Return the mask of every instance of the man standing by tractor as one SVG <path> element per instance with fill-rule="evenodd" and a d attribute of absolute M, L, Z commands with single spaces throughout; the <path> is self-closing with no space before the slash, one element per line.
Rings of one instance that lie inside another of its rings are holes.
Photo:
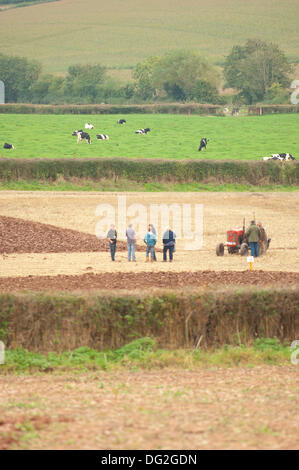
<path fill-rule="evenodd" d="M 252 220 L 250 225 L 246 232 L 247 239 L 250 246 L 251 254 L 254 258 L 259 256 L 259 241 L 261 237 L 261 232 L 260 228 L 256 225 L 255 220 Z"/>

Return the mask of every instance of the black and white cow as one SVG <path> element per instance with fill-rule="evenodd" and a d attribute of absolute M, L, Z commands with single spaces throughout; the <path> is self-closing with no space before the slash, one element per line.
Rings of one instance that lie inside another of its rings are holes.
<path fill-rule="evenodd" d="M 291 154 L 287 153 L 282 153 L 280 154 L 272 154 L 272 156 L 278 156 L 284 161 L 286 161 L 295 160 L 295 156 L 294 158 Z"/>
<path fill-rule="evenodd" d="M 89 144 L 91 144 L 91 140 L 89 134 L 85 132 L 82 130 L 75 130 L 72 134 L 72 136 L 77 136 L 77 144 L 78 144 L 80 140 L 82 142 L 84 139 Z"/>
<path fill-rule="evenodd" d="M 201 151 L 204 147 L 206 150 L 208 140 L 206 139 L 208 138 L 202 138 L 200 142 L 200 147 L 199 145 L 198 151 Z"/>
<path fill-rule="evenodd" d="M 126 120 L 125 119 L 121 119 L 117 121 L 117 123 L 122 125 L 122 124 L 126 123 Z"/>
<path fill-rule="evenodd" d="M 288 161 L 295 160 L 295 157 L 288 153 L 283 153 L 281 154 L 272 154 L 272 156 L 270 157 L 262 157 L 262 160 L 265 161 L 272 160 L 284 161 Z"/>
<path fill-rule="evenodd" d="M 139 134 L 144 135 L 148 133 L 149 131 L 150 133 L 150 128 L 146 128 L 144 129 L 140 129 L 135 131 L 136 134 Z"/>
<path fill-rule="evenodd" d="M 94 127 L 92 124 L 88 123 L 85 124 L 85 129 L 93 129 Z"/>
<path fill-rule="evenodd" d="M 12 144 L 4 143 L 3 148 L 6 149 L 14 149 L 14 146 Z"/>
<path fill-rule="evenodd" d="M 97 139 L 102 140 L 109 140 L 109 136 L 104 134 L 98 134 L 97 136 L 96 134 Z"/>

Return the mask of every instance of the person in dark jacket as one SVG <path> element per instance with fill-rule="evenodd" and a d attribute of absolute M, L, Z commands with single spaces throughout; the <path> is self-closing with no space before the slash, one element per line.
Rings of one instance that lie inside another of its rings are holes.
<path fill-rule="evenodd" d="M 173 254 L 175 245 L 175 241 L 176 237 L 175 233 L 169 228 L 165 232 L 163 236 L 163 262 L 167 262 L 167 251 L 169 251 L 169 261 L 172 262 L 173 260 Z"/>
<path fill-rule="evenodd" d="M 111 225 L 111 226 L 107 234 L 107 238 L 109 242 L 109 243 L 111 258 L 112 261 L 115 261 L 115 257 L 117 238 L 117 233 L 115 229 L 115 225 Z"/>
<path fill-rule="evenodd" d="M 258 257 L 259 253 L 259 241 L 261 237 L 261 231 L 259 227 L 256 224 L 254 220 L 252 220 L 250 225 L 246 232 L 246 235 L 248 240 L 249 246 L 250 244 L 251 255 L 255 257 Z"/>

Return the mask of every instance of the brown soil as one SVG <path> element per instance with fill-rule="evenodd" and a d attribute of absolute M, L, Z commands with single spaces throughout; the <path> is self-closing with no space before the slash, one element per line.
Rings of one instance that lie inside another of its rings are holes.
<path fill-rule="evenodd" d="M 70 229 L 63 229 L 52 225 L 29 221 L 12 217 L 0 216 L 0 253 L 48 253 L 77 252 L 99 252 L 109 250 L 108 241 L 99 239 L 95 236 Z M 118 241 L 117 248 L 119 252 L 127 249 L 126 243 Z M 145 249 L 137 246 L 137 252 Z"/>
<path fill-rule="evenodd" d="M 257 366 L 253 368 L 220 368 L 204 370 L 168 369 L 163 370 L 103 372 L 99 371 L 77 374 L 26 376 L 0 376 L 0 449 L 109 449 L 113 450 L 146 449 L 154 450 L 171 449 L 299 449 L 298 430 L 299 425 L 298 402 L 298 371 L 292 364 L 288 366 Z"/>
<path fill-rule="evenodd" d="M 253 271 L 255 272 L 245 271 L 241 272 L 225 271 L 220 272 L 206 271 L 197 271 L 193 272 L 156 272 L 150 273 L 144 272 L 134 273 L 130 272 L 124 273 L 100 273 L 96 274 L 90 273 L 74 276 L 70 275 L 44 276 L 12 277 L 0 278 L 0 291 L 7 291 L 32 290 L 42 291 L 46 290 L 65 291 L 100 289 L 123 289 L 127 290 L 136 289 L 145 289 L 154 287 L 170 289 L 177 288 L 184 288 L 188 286 L 204 287 L 244 285 L 273 286 L 283 287 L 299 285 L 299 273 Z"/>

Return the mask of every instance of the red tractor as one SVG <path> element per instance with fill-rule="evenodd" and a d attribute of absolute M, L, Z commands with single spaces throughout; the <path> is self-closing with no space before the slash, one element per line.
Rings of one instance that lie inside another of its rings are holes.
<path fill-rule="evenodd" d="M 227 241 L 224 243 L 218 243 L 216 247 L 216 252 L 217 256 L 223 256 L 225 247 L 227 248 L 229 254 L 239 254 L 242 256 L 247 256 L 249 251 L 249 246 L 248 241 L 246 236 L 245 223 L 245 219 L 243 219 L 243 228 L 238 228 L 227 230 Z M 269 246 L 271 239 L 268 239 L 264 228 L 260 226 L 261 234 L 261 238 L 259 242 L 259 256 L 266 252 Z"/>
<path fill-rule="evenodd" d="M 216 252 L 217 256 L 223 256 L 225 247 L 227 248 L 229 254 L 236 254 L 240 253 L 241 256 L 247 256 L 249 247 L 248 245 L 245 232 L 245 226 L 242 228 L 238 228 L 232 229 L 227 231 L 227 241 L 224 243 L 218 243 L 216 247 Z"/>

